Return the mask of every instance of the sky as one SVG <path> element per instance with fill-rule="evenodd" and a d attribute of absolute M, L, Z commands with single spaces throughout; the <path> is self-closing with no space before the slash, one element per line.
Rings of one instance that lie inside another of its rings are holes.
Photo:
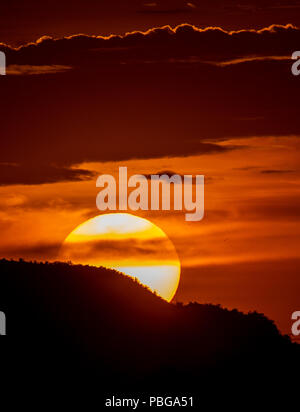
<path fill-rule="evenodd" d="M 173 26 L 184 23 L 193 24 L 200 27 L 219 26 L 229 30 L 262 27 L 274 24 L 298 23 L 300 4 L 299 0 L 208 0 L 193 0 L 189 1 L 181 0 L 113 0 L 109 1 L 97 0 L 46 0 L 42 1 L 38 0 L 16 0 L 11 5 L 8 1 L 1 5 L 0 26 L 0 40 L 10 44 L 19 45 L 29 41 L 34 41 L 42 34 L 57 37 L 79 33 L 98 35 L 122 34 L 135 30 L 144 30 L 169 24 Z"/>
<path fill-rule="evenodd" d="M 291 74 L 291 54 L 300 47 L 300 30 L 297 26 L 300 14 L 300 1 L 203 1 L 184 2 L 177 1 L 45 2 L 29 1 L 4 4 L 0 19 L 0 48 L 7 56 L 7 76 L 0 76 L 1 99 L 0 186 L 0 255 L 4 257 L 43 260 L 56 260 L 63 241 L 76 226 L 98 214 L 95 200 L 98 192 L 95 182 L 99 173 L 117 175 L 119 166 L 127 166 L 129 174 L 150 174 L 168 171 L 180 174 L 205 174 L 205 218 L 200 222 L 185 222 L 184 212 L 140 211 L 136 213 L 159 226 L 173 242 L 182 265 L 182 276 L 174 301 L 212 303 L 245 311 L 257 310 L 272 318 L 283 332 L 289 333 L 292 313 L 299 309 L 299 278 L 300 134 L 298 93 L 300 78 Z"/>

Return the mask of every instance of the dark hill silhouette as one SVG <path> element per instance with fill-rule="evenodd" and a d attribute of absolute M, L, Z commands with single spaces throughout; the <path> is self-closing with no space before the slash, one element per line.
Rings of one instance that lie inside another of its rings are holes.
<path fill-rule="evenodd" d="M 192 303 L 188 305 L 169 304 L 130 278 L 112 270 L 64 263 L 37 263 L 4 260 L 0 260 L 0 310 L 5 312 L 7 320 L 7 337 L 0 337 L 1 361 L 1 374 L 8 386 L 52 391 L 72 389 L 73 397 L 75 388 L 94 390 L 100 401 L 103 394 L 131 391 L 170 393 L 189 392 L 203 396 L 211 390 L 218 392 L 228 387 L 231 391 L 239 386 L 253 394 L 265 387 L 266 382 L 276 385 L 286 381 L 299 366 L 300 353 L 299 346 L 280 334 L 274 323 L 263 315 L 256 313 L 243 314 L 237 310 L 227 310 L 215 305 Z"/>

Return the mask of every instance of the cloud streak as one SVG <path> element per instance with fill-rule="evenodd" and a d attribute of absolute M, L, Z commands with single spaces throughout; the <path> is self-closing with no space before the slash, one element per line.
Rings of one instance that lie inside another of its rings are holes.
<path fill-rule="evenodd" d="M 146 31 L 136 31 L 127 33 L 124 35 L 94 36 L 81 34 L 57 38 L 46 36 L 39 38 L 36 42 L 28 43 L 18 47 L 13 47 L 0 42 L 0 49 L 7 54 L 8 64 L 37 64 L 62 65 L 77 62 L 77 67 L 88 62 L 84 59 L 78 57 L 83 53 L 85 57 L 89 56 L 90 60 L 105 59 L 106 63 L 118 63 L 120 58 L 125 61 L 134 59 L 141 60 L 156 56 L 157 59 L 186 56 L 214 57 L 216 61 L 221 61 L 222 57 L 241 58 L 245 56 L 249 59 L 251 55 L 264 59 L 273 57 L 277 58 L 284 57 L 299 44 L 300 33 L 299 29 L 291 24 L 283 25 L 273 25 L 260 29 L 255 29 L 230 31 L 217 27 L 199 28 L 189 24 L 182 24 L 175 27 L 165 26 L 150 29 Z M 269 52 L 278 51 L 274 55 Z M 135 53 L 139 47 L 139 53 Z"/>
<path fill-rule="evenodd" d="M 16 165 L 4 164 L 0 164 L 0 186 L 17 185 L 36 185 L 50 183 L 71 181 L 69 182 L 90 180 L 94 178 L 95 174 L 94 172 L 88 170 L 71 168 L 42 165 L 35 166 L 26 164 Z"/>
<path fill-rule="evenodd" d="M 89 171 L 73 171 L 72 166 L 85 162 L 103 162 L 190 156 L 195 154 L 208 155 L 232 151 L 236 146 L 222 144 L 227 139 L 255 136 L 300 136 L 295 88 L 295 79 L 290 70 L 290 63 L 286 58 L 300 43 L 300 30 L 292 25 L 274 25 L 260 29 L 228 31 L 218 27 L 200 28 L 187 24 L 174 27 L 166 26 L 119 35 L 100 36 L 76 35 L 55 39 L 48 36 L 16 48 L 2 44 L 0 48 L 6 52 L 9 67 L 15 67 L 15 76 L 6 76 L 1 87 L 2 98 L 0 108 L 2 113 L 0 162 L 22 164 L 22 173 L 17 173 L 20 168 L 6 167 L 1 184 L 33 184 L 87 179 L 92 177 Z"/>
<path fill-rule="evenodd" d="M 71 69 L 72 68 L 68 66 L 58 65 L 28 65 L 14 64 L 8 66 L 6 72 L 7 75 L 35 75 L 50 74 L 54 74 L 64 72 Z"/>

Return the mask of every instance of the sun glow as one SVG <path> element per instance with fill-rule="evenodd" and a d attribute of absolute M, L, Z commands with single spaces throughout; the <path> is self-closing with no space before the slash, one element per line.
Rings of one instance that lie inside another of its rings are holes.
<path fill-rule="evenodd" d="M 68 235 L 63 244 L 60 253 L 60 259 L 71 261 L 78 264 L 87 264 L 95 266 L 102 266 L 120 271 L 134 278 L 167 301 L 171 301 L 177 289 L 180 276 L 180 263 L 175 249 L 171 241 L 162 230 L 148 220 L 125 213 L 111 213 L 95 217 L 83 223 Z"/>

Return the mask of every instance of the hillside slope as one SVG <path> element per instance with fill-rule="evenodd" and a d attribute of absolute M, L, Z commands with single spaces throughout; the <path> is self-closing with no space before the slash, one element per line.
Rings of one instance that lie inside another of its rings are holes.
<path fill-rule="evenodd" d="M 169 304 L 128 277 L 108 269 L 60 263 L 32 263 L 1 260 L 0 265 L 0 310 L 5 312 L 7 320 L 7 336 L 0 338 L 2 376 L 14 385 L 48 388 L 51 381 L 51 388 L 79 385 L 82 390 L 85 385 L 90 388 L 96 385 L 100 393 L 122 390 L 163 390 L 175 393 L 179 391 L 198 391 L 200 386 L 217 390 L 224 387 L 226 381 L 233 385 L 255 380 L 257 388 L 260 382 L 273 380 L 278 383 L 290 374 L 300 357 L 299 345 L 292 344 L 288 338 L 281 335 L 272 321 L 257 313 L 243 314 L 237 310 L 229 311 L 218 306 L 198 304 L 180 305 Z"/>

